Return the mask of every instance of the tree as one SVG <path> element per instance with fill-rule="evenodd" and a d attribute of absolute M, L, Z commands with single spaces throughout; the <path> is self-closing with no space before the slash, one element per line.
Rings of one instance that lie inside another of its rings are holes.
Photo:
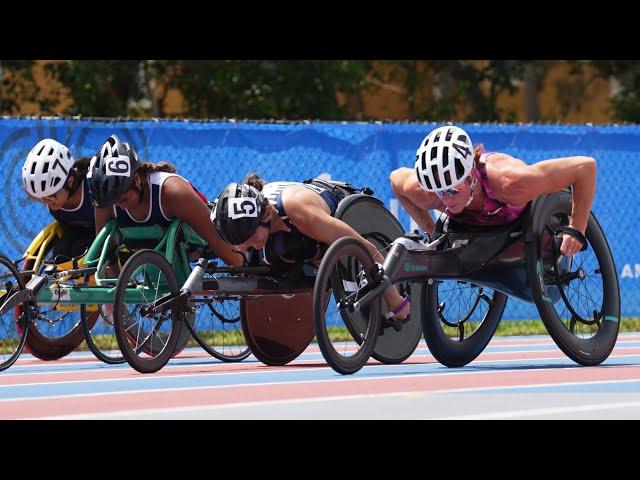
<path fill-rule="evenodd" d="M 301 61 L 235 60 L 198 61 L 193 60 L 112 61 L 70 61 L 48 65 L 48 69 L 68 90 L 74 102 L 65 113 L 93 116 L 165 116 L 164 99 L 171 88 L 179 89 L 185 99 L 186 109 L 185 115 L 192 117 L 234 117 L 258 119 L 268 118 L 341 120 L 351 118 L 348 109 L 338 104 L 337 92 L 356 94 L 367 87 L 366 75 L 372 62 L 323 60 Z"/>
<path fill-rule="evenodd" d="M 537 122 L 543 119 L 538 99 L 538 95 L 542 89 L 543 80 L 551 66 L 556 62 L 553 61 L 528 61 L 524 64 L 523 77 L 523 82 L 525 110 L 525 120 L 528 122 Z"/>
<path fill-rule="evenodd" d="M 593 61 L 574 62 L 576 70 L 580 70 L 586 62 L 596 68 L 600 77 L 617 83 L 618 88 L 611 98 L 611 102 L 614 118 L 618 120 L 636 123 L 640 122 L 640 61 L 634 60 L 591 60 Z"/>
<path fill-rule="evenodd" d="M 73 102 L 64 113 L 71 114 L 81 114 L 87 116 L 101 116 L 150 115 L 152 110 L 153 102 L 141 102 L 145 97 L 150 95 L 144 82 L 147 70 L 156 69 L 156 65 L 149 65 L 142 61 L 124 60 L 87 61 L 83 60 L 47 64 L 47 70 L 53 74 L 68 90 Z M 155 73 L 151 77 L 156 78 Z"/>
<path fill-rule="evenodd" d="M 437 101 L 434 107 L 440 110 L 444 109 L 442 103 L 453 102 L 457 110 L 460 106 L 466 113 L 464 120 L 469 121 L 503 121 L 505 113 L 497 105 L 498 96 L 505 91 L 513 95 L 517 89 L 517 82 L 523 79 L 526 62 L 510 60 L 491 60 L 484 62 L 476 62 L 461 60 L 454 61 L 434 61 L 429 63 L 436 73 L 438 79 L 445 84 L 443 90 L 448 93 Z"/>
<path fill-rule="evenodd" d="M 511 112 L 502 112 L 497 103 L 498 97 L 502 92 L 514 93 L 524 76 L 526 62 L 501 60 L 479 61 L 455 60 L 433 60 L 429 61 L 403 60 L 383 62 L 390 68 L 392 80 L 402 79 L 405 87 L 403 91 L 407 101 L 409 120 L 455 120 L 478 121 L 496 121 L 505 120 Z"/>
<path fill-rule="evenodd" d="M 300 119 L 312 119 L 341 120 L 350 118 L 348 110 L 343 106 L 338 105 L 337 92 L 356 94 L 367 87 L 366 74 L 372 62 L 361 61 L 312 60 L 308 61 L 227 60 L 223 61 L 179 61 L 174 75 L 168 85 L 179 89 L 184 95 L 187 105 L 187 115 L 202 117 L 221 117 L 225 116 L 258 119 L 270 118 L 295 120 Z"/>
<path fill-rule="evenodd" d="M 383 61 L 377 62 L 376 68 L 372 68 L 368 74 L 371 83 L 378 92 L 383 89 L 390 90 L 397 94 L 401 94 L 406 99 L 407 105 L 407 121 L 414 121 L 423 116 L 422 105 L 419 97 L 427 91 L 430 84 L 430 80 L 429 75 L 425 75 L 425 62 L 417 60 L 399 60 L 395 61 Z"/>
<path fill-rule="evenodd" d="M 0 111 L 4 114 L 15 114 L 20 113 L 20 106 L 25 102 L 36 102 L 40 90 L 33 77 L 32 68 L 36 61 L 30 60 L 0 60 Z"/>

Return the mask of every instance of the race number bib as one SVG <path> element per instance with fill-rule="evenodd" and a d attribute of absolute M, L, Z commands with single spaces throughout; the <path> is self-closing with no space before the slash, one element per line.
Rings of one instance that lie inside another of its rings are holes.
<path fill-rule="evenodd" d="M 254 218 L 258 217 L 258 210 L 255 198 L 230 198 L 228 208 L 228 217 L 232 219 L 246 218 L 247 217 Z"/>
<path fill-rule="evenodd" d="M 111 176 L 123 176 L 130 177 L 130 170 L 129 157 L 121 155 L 116 157 L 117 156 L 109 157 L 105 158 L 106 175 Z"/>

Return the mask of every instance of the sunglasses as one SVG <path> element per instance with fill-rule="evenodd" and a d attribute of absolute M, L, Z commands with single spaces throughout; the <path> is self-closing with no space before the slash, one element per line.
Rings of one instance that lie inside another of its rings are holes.
<path fill-rule="evenodd" d="M 465 179 L 465 182 L 459 187 L 457 189 L 452 187 L 444 190 L 434 192 L 438 198 L 442 198 L 447 197 L 451 198 L 459 194 L 464 187 L 468 183 Z M 476 179 L 474 178 L 470 185 L 472 189 L 475 185 Z"/>

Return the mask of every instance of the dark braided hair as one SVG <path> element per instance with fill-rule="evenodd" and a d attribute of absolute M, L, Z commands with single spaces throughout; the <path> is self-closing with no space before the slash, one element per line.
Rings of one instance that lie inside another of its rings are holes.
<path fill-rule="evenodd" d="M 90 157 L 80 157 L 75 161 L 73 166 L 70 170 L 69 175 L 74 181 L 70 187 L 65 183 L 64 187 L 69 193 L 69 198 L 77 191 L 80 186 L 82 182 L 86 177 L 88 170 L 90 162 Z"/>
<path fill-rule="evenodd" d="M 243 183 L 247 184 L 254 187 L 255 188 L 259 191 L 262 191 L 263 188 L 266 183 L 265 181 L 261 179 L 257 173 L 251 173 L 247 175 L 246 175 L 243 181 Z"/>

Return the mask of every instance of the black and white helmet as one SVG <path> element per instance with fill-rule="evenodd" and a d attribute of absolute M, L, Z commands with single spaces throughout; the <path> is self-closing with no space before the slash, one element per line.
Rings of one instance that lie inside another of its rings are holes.
<path fill-rule="evenodd" d="M 248 240 L 262 223 L 262 218 L 267 202 L 263 194 L 254 187 L 246 184 L 231 183 L 225 187 L 219 195 L 211 212 L 210 219 L 223 240 L 233 245 L 238 245 Z"/>
<path fill-rule="evenodd" d="M 104 143 L 92 158 L 87 174 L 88 183 L 93 205 L 100 208 L 105 207 L 116 202 L 121 195 L 134 185 L 133 176 L 140 164 L 135 150 L 127 143 L 122 141 L 115 135 L 111 135 Z"/>
<path fill-rule="evenodd" d="M 26 160 L 22 168 L 22 177 L 25 189 L 30 195 L 40 198 L 46 197 L 54 194 L 59 190 L 64 187 L 66 180 L 75 162 L 74 158 L 68 148 L 64 145 L 52 139 L 43 139 L 35 145 L 28 155 Z"/>
<path fill-rule="evenodd" d="M 459 184 L 467 178 L 473 169 L 474 161 L 474 151 L 469 135 L 461 128 L 453 126 L 444 126 L 431 131 L 424 139 L 417 150 L 416 154 L 415 171 L 421 187 L 425 190 L 432 192 L 442 191 Z"/>

